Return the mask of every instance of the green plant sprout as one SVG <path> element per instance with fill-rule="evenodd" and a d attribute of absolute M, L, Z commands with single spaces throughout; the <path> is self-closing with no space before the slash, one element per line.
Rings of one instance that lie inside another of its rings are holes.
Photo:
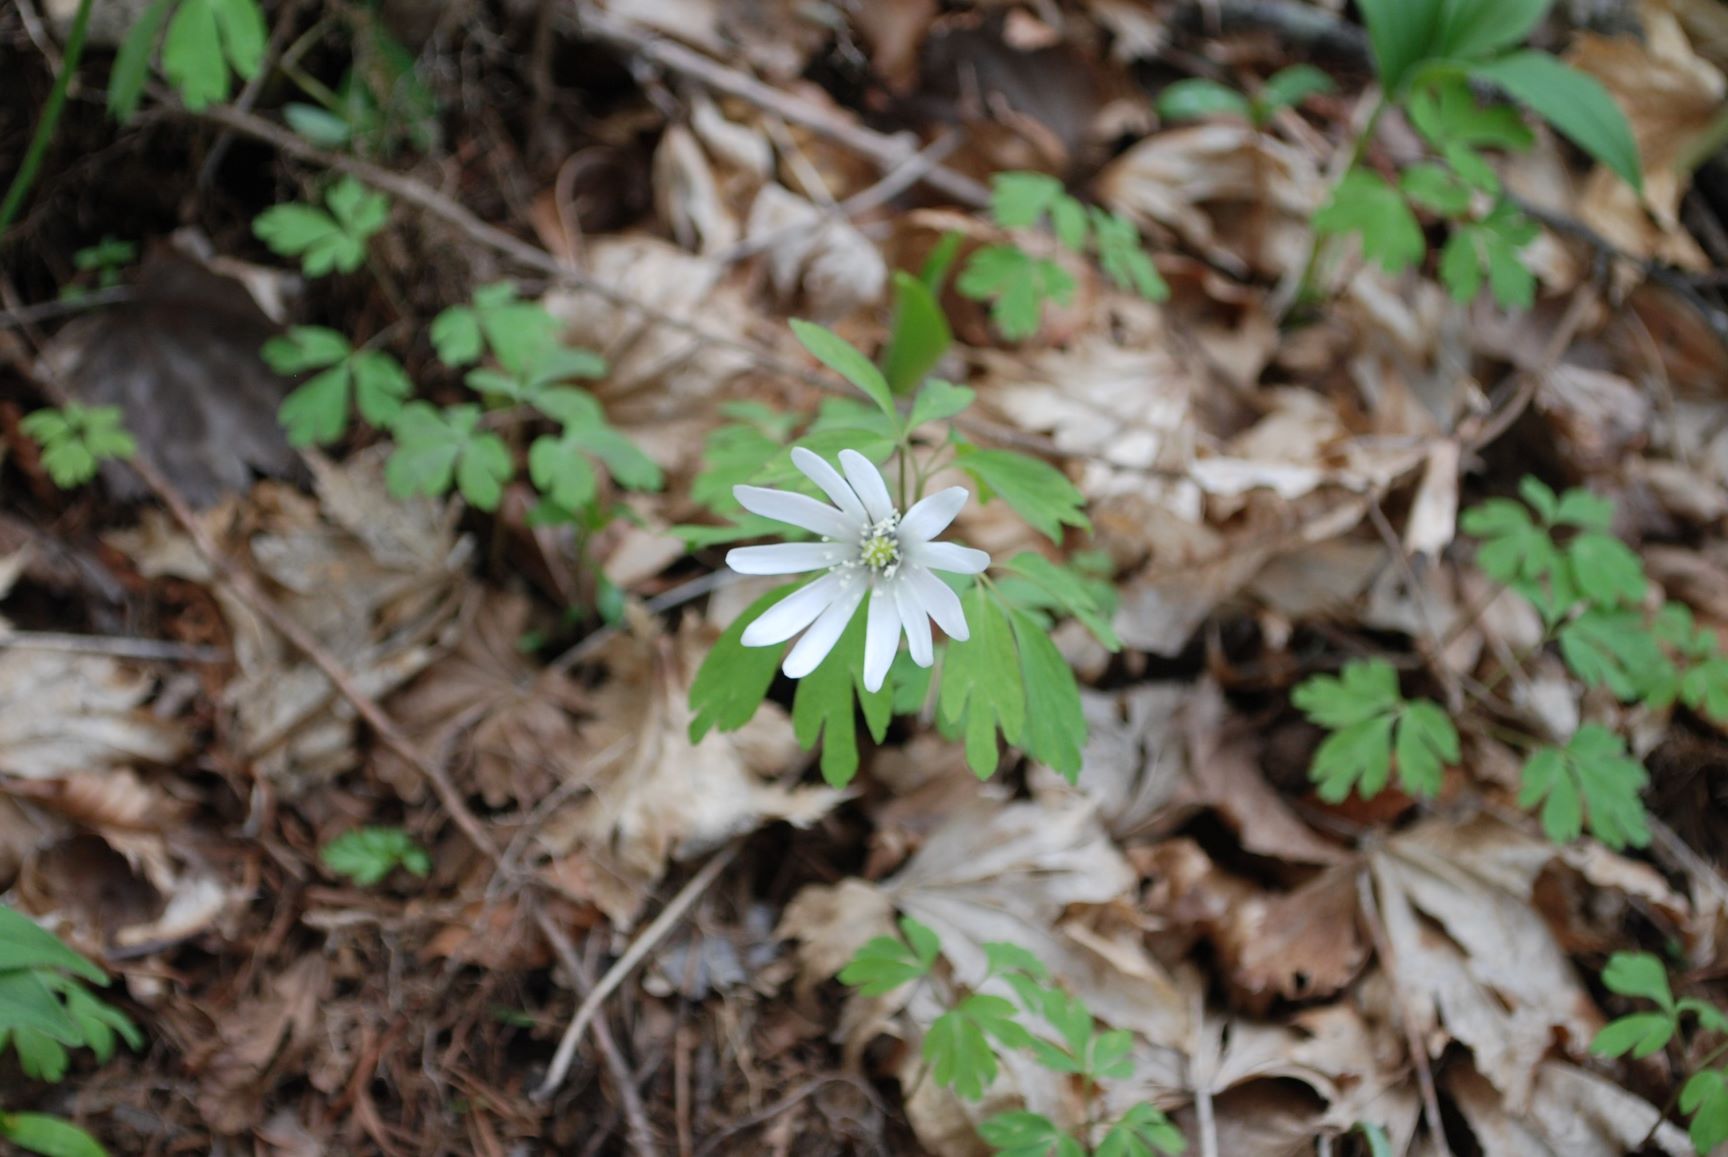
<path fill-rule="evenodd" d="M 1014 1111 L 992 1115 L 979 1125 L 980 1138 L 1003 1157 L 1148 1157 L 1183 1153 L 1186 1139 L 1162 1111 L 1147 1103 L 1136 1104 L 1115 1121 L 1096 1121 L 1092 1117 L 1103 1083 L 1132 1077 L 1132 1034 L 1126 1030 L 1102 1028 L 1081 1001 L 1056 984 L 1042 962 L 1021 946 L 1003 942 L 985 943 L 987 974 L 968 992 L 939 972 L 940 940 L 934 931 L 907 915 L 898 920 L 903 938 L 877 936 L 862 946 L 837 977 L 865 997 L 883 997 L 909 984 L 927 984 L 948 995 L 948 1007 L 929 1026 L 920 1049 L 930 1079 L 965 1100 L 980 1101 L 1001 1072 L 1001 1058 L 1007 1051 L 1026 1052 L 1041 1066 L 1079 1081 L 1089 1116 L 1077 1133 L 1034 1111 Z M 1014 999 L 980 990 L 987 986 L 1006 988 Z"/>
<path fill-rule="evenodd" d="M 1091 253 L 1109 280 L 1154 302 L 1166 299 L 1169 289 L 1142 247 L 1138 229 L 1127 218 L 1085 205 L 1066 192 L 1059 178 L 1037 172 L 997 173 L 992 184 L 991 213 L 997 225 L 1006 230 L 1025 230 L 1048 224 L 1060 245 L 1080 255 Z M 991 303 L 991 319 L 1004 336 L 1014 341 L 1030 337 L 1038 330 L 1045 302 L 1070 303 L 1076 288 L 1073 278 L 1052 259 L 1036 257 L 1011 243 L 983 246 L 973 253 L 956 281 L 956 290 L 967 298 Z"/>
<path fill-rule="evenodd" d="M 113 289 L 121 283 L 122 271 L 138 259 L 138 249 L 135 243 L 115 238 L 110 235 L 102 238 L 98 243 L 76 251 L 73 256 L 74 267 L 81 273 L 94 275 L 95 288 L 99 290 Z M 76 300 L 84 296 L 87 291 L 83 285 L 67 284 L 61 289 L 61 300 Z"/>
<path fill-rule="evenodd" d="M 362 887 L 370 887 L 382 882 L 398 867 L 415 876 L 423 878 L 430 874 L 431 862 L 425 850 L 400 828 L 384 826 L 368 826 L 349 831 L 329 841 L 320 851 L 320 859 L 326 868 Z"/>
<path fill-rule="evenodd" d="M 303 271 L 310 277 L 320 277 L 333 272 L 352 273 L 367 260 L 367 242 L 387 223 L 390 201 L 350 176 L 342 176 L 325 193 L 324 208 L 302 203 L 278 204 L 266 210 L 253 221 L 253 232 L 280 256 L 299 257 Z"/>
<path fill-rule="evenodd" d="M 20 424 L 22 431 L 41 446 L 43 464 L 55 484 L 64 489 L 74 488 L 93 480 L 103 462 L 130 459 L 136 452 L 135 440 L 123 427 L 123 415 L 117 406 L 85 406 L 69 402 L 65 407 L 37 409 L 23 418 Z"/>
<path fill-rule="evenodd" d="M 1199 78 L 1178 81 L 1161 90 L 1155 106 L 1160 117 L 1172 121 L 1204 119 L 1221 116 L 1239 118 L 1262 130 L 1268 127 L 1279 111 L 1297 106 L 1310 97 L 1333 92 L 1337 87 L 1327 75 L 1311 65 L 1299 64 L 1281 70 L 1269 78 L 1257 93 L 1246 95 L 1215 81 Z"/>

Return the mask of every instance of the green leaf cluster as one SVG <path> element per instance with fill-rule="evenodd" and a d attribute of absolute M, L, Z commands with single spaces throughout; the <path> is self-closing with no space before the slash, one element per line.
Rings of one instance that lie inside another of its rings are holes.
<path fill-rule="evenodd" d="M 1256 94 L 1245 94 L 1214 81 L 1198 78 L 1177 81 L 1160 92 L 1155 106 L 1160 117 L 1172 121 L 1205 119 L 1224 116 L 1246 120 L 1257 128 L 1265 129 L 1281 109 L 1297 106 L 1310 97 L 1334 91 L 1336 86 L 1328 76 L 1312 65 L 1298 64 L 1281 70 L 1269 78 Z"/>
<path fill-rule="evenodd" d="M 352 273 L 366 261 L 368 241 L 386 224 L 390 201 L 382 194 L 368 189 L 355 178 L 345 175 L 332 185 L 324 197 L 324 207 L 296 202 L 275 205 L 261 213 L 253 222 L 254 234 L 280 256 L 299 258 L 304 274 L 318 278 L 332 272 Z"/>
<path fill-rule="evenodd" d="M 368 5 L 333 13 L 349 26 L 353 62 L 333 90 L 295 69 L 284 69 L 314 102 L 285 102 L 282 115 L 291 128 L 310 143 L 329 149 L 350 148 L 364 156 L 387 156 L 405 143 L 424 153 L 436 147 L 440 137 L 438 98 L 419 73 L 415 55 L 390 33 L 376 10 Z"/>
<path fill-rule="evenodd" d="M 109 982 L 104 972 L 16 910 L 0 904 L 0 1051 L 10 1044 L 26 1077 L 55 1083 L 64 1077 L 69 1065 L 68 1049 L 88 1047 L 101 1062 L 110 1059 L 119 1040 L 136 1049 L 142 1045 L 142 1036 L 128 1016 L 93 995 L 87 986 L 105 987 Z"/>
<path fill-rule="evenodd" d="M 1552 0 L 1360 0 L 1380 81 L 1390 98 L 1401 101 L 1430 81 L 1469 79 L 1494 84 L 1637 188 L 1641 185 L 1637 147 L 1624 115 L 1600 83 L 1545 53 L 1518 49 L 1550 8 Z"/>
<path fill-rule="evenodd" d="M 291 444 L 300 447 L 333 443 L 346 435 L 352 410 L 373 426 L 388 427 L 396 421 L 414 386 L 397 360 L 384 350 L 354 349 L 342 334 L 324 327 L 294 327 L 284 335 L 268 341 L 261 352 L 265 362 L 278 372 L 287 375 L 318 371 L 285 398 L 277 413 Z"/>
<path fill-rule="evenodd" d="M 320 851 L 320 860 L 327 869 L 363 887 L 373 886 L 381 882 L 399 867 L 418 877 L 428 876 L 432 863 L 426 851 L 401 828 L 388 826 L 367 826 L 346 832 L 328 842 Z"/>
<path fill-rule="evenodd" d="M 1597 1033 L 1589 1048 L 1599 1056 L 1645 1058 L 1667 1047 L 1680 1031 L 1685 1016 L 1691 1015 L 1699 1029 L 1718 1034 L 1728 1033 L 1728 1016 L 1713 1005 L 1693 998 L 1675 999 L 1665 967 L 1656 956 L 1641 952 L 1613 954 L 1600 977 L 1605 987 L 1617 995 L 1651 1001 L 1656 1007 L 1652 1010 L 1629 1013 L 1610 1022 Z M 1728 1140 L 1728 1070 L 1707 1068 L 1694 1073 L 1682 1087 L 1679 1103 L 1681 1111 L 1691 1117 L 1689 1132 L 1697 1152 L 1702 1156 Z"/>
<path fill-rule="evenodd" d="M 1291 700 L 1313 722 L 1333 732 L 1317 749 L 1309 772 L 1322 799 L 1338 803 L 1355 790 L 1363 799 L 1371 799 L 1387 786 L 1395 760 L 1402 789 L 1414 797 L 1432 797 L 1441 787 L 1443 768 L 1460 760 L 1459 734 L 1447 713 L 1431 700 L 1406 700 L 1400 692 L 1396 671 L 1382 660 L 1351 662 L 1336 676 L 1314 676 L 1297 687 Z"/>
<path fill-rule="evenodd" d="M 1083 203 L 1067 193 L 1060 179 L 1033 171 L 996 174 L 992 185 L 991 215 L 1003 229 L 1028 229 L 1047 224 L 1061 246 L 1080 255 L 1092 254 L 1107 277 L 1118 286 L 1154 301 L 1166 299 L 1169 289 L 1142 246 L 1137 227 L 1128 218 Z M 1052 259 L 1036 257 L 1015 245 L 990 245 L 973 252 L 956 282 L 956 290 L 969 299 L 990 302 L 993 322 L 1004 336 L 1014 341 L 1030 337 L 1037 331 L 1045 302 L 1069 303 L 1076 289 L 1075 280 Z"/>
<path fill-rule="evenodd" d="M 136 112 L 160 41 L 160 68 L 187 107 L 196 111 L 228 99 L 238 80 L 253 80 L 262 64 L 268 34 L 258 0 L 153 0 L 136 19 L 119 48 L 109 82 L 108 107 L 117 120 L 126 121 Z"/>
<path fill-rule="evenodd" d="M 995 983 L 1014 993 L 1014 999 L 976 990 L 956 997 L 925 1033 L 922 1049 L 933 1081 L 967 1100 L 980 1100 L 996 1080 L 1005 1050 L 1024 1051 L 1053 1072 L 1078 1078 L 1089 1098 L 1097 1095 L 1100 1082 L 1126 1079 L 1133 1073 L 1131 1032 L 1102 1028 L 1081 1001 L 1056 984 L 1044 964 L 1024 948 L 1004 941 L 983 944 L 987 968 L 978 988 Z M 1094 1149 L 1086 1132 L 1078 1136 L 1034 1111 L 997 1113 L 979 1124 L 980 1137 L 1003 1157 L 1144 1157 L 1182 1153 L 1186 1143 L 1181 1133 L 1156 1106 L 1138 1103 L 1114 1121 L 1103 1123 L 1104 1136 Z M 863 945 L 838 976 L 865 996 L 881 997 L 905 985 L 932 978 L 941 945 L 934 931 L 908 916 L 899 920 L 904 939 L 877 937 Z"/>
<path fill-rule="evenodd" d="M 83 484 L 94 478 L 103 461 L 130 459 L 136 452 L 135 440 L 122 426 L 123 415 L 117 406 L 87 406 L 70 403 L 60 408 L 44 407 L 22 418 L 20 429 L 42 447 L 42 464 L 58 487 L 69 489 Z"/>
<path fill-rule="evenodd" d="M 1598 724 L 1583 724 L 1563 748 L 1545 744 L 1534 752 L 1523 767 L 1518 805 L 1528 808 L 1541 804 L 1540 819 L 1546 834 L 1557 843 L 1577 838 L 1586 828 L 1604 844 L 1617 850 L 1629 845 L 1644 846 L 1649 840 L 1647 817 L 1640 795 L 1649 780 L 1642 764 L 1630 756 L 1621 737 Z"/>

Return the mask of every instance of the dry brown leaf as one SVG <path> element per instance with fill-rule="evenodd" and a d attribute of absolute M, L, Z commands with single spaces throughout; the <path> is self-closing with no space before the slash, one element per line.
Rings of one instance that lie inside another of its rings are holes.
<path fill-rule="evenodd" d="M 1081 691 L 1081 706 L 1088 726 L 1081 771 L 1074 785 L 1048 768 L 1040 768 L 1034 787 L 1042 794 L 1080 795 L 1093 801 L 1113 838 L 1124 845 L 1172 820 L 1167 810 L 1190 773 L 1189 744 L 1191 730 L 1215 724 L 1223 706 L 1210 684 L 1197 690 L 1185 684 L 1141 684 L 1116 692 Z"/>
<path fill-rule="evenodd" d="M 1368 856 L 1392 958 L 1386 965 L 1400 998 L 1436 1059 L 1453 1038 L 1471 1048 L 1477 1068 L 1504 1093 L 1508 1106 L 1518 1113 L 1530 1104 L 1538 1065 L 1556 1044 L 1581 1051 L 1601 1025 L 1600 1016 L 1531 899 L 1535 881 L 1555 853 L 1552 845 L 1492 819 L 1480 818 L 1461 824 L 1433 818 L 1395 837 Z"/>
<path fill-rule="evenodd" d="M 776 184 L 763 185 L 750 210 L 745 229 L 745 241 L 766 243 L 762 262 L 775 298 L 784 309 L 806 304 L 806 311 L 818 321 L 833 321 L 880 300 L 887 284 L 888 270 L 879 249 L 845 218 L 822 210 L 808 200 Z"/>
<path fill-rule="evenodd" d="M 414 684 L 393 699 L 390 708 L 397 721 L 428 750 L 455 753 L 452 770 L 465 770 L 489 807 L 501 808 L 512 802 L 531 805 L 558 784 L 580 779 L 584 773 L 572 714 L 582 701 L 576 686 L 560 674 L 543 672 L 526 660 L 517 645 L 527 627 L 532 605 L 521 595 L 492 593 L 478 606 L 455 649 L 423 673 Z M 419 800 L 426 794 L 423 778 L 390 751 L 378 754 L 375 767 L 405 800 Z"/>
<path fill-rule="evenodd" d="M 734 733 L 709 732 L 698 745 L 689 743 L 689 685 L 714 635 L 692 623 L 675 637 L 625 638 L 613 646 L 610 678 L 592 695 L 592 719 L 581 727 L 571 759 L 581 767 L 590 795 L 554 814 L 537 839 L 555 859 L 579 848 L 587 852 L 594 870 L 594 899 L 615 923 L 628 926 L 670 862 L 700 855 L 771 820 L 809 824 L 832 808 L 842 794 L 826 788 L 786 788 L 770 781 L 795 765 L 800 752 L 785 712 L 766 704 L 744 728 Z"/>
<path fill-rule="evenodd" d="M 619 424 L 643 427 L 688 415 L 691 406 L 714 397 L 751 367 L 748 356 L 591 293 L 574 289 L 549 292 L 540 302 L 564 327 L 564 341 L 603 354 L 610 369 L 595 391 L 607 400 L 607 415 Z M 737 286 L 727 280 L 723 267 L 653 237 L 604 237 L 587 247 L 587 274 L 597 282 L 701 332 L 731 338 L 749 333 L 753 313 Z M 643 449 L 664 467 L 675 468 L 689 451 L 688 444 L 666 445 L 654 438 L 642 438 Z"/>
<path fill-rule="evenodd" d="M 236 557 L 249 556 L 281 608 L 317 639 L 365 693 L 381 698 L 425 668 L 454 641 L 450 627 L 462 597 L 470 541 L 455 534 L 452 509 L 425 501 L 404 502 L 388 495 L 382 479 L 382 456 L 362 453 L 340 466 L 312 457 L 319 502 L 276 484 L 261 484 L 245 504 L 205 514 L 205 528 Z M 230 628 L 239 675 L 228 684 L 222 700 L 235 717 L 240 751 L 291 795 L 356 765 L 354 714 L 320 671 L 224 585 L 214 591 Z M 108 536 L 149 576 L 170 575 L 200 582 L 210 582 L 209 569 L 186 536 L 160 517 L 146 517 L 139 529 Z"/>
<path fill-rule="evenodd" d="M 1562 1062 L 1544 1062 L 1536 1068 L 1528 1111 L 1519 1112 L 1508 1106 L 1490 1081 L 1466 1065 L 1447 1067 L 1444 1084 L 1446 1095 L 1462 1112 L 1484 1157 L 1621 1157 L 1632 1152 L 1648 1152 L 1640 1146 L 1661 1116 L 1656 1107 L 1601 1076 Z M 1652 1139 L 1656 1151 L 1674 1157 L 1690 1157 L 1695 1152 L 1683 1130 L 1664 1120 Z"/>
<path fill-rule="evenodd" d="M 127 669 L 110 657 L 14 648 L 0 649 L 0 773 L 31 779 L 57 778 L 76 773 L 95 772 L 137 761 L 166 764 L 177 760 L 187 749 L 188 737 L 180 723 L 158 717 L 143 707 L 153 692 L 154 680 L 144 673 Z"/>
<path fill-rule="evenodd" d="M 213 1034 L 191 1065 L 202 1074 L 197 1093 L 200 1112 L 211 1128 L 220 1134 L 244 1133 L 264 1118 L 267 1098 L 278 1081 L 294 1077 L 319 1019 L 320 1002 L 328 996 L 329 963 L 321 954 L 311 953 L 265 979 L 263 991 L 215 1020 Z"/>

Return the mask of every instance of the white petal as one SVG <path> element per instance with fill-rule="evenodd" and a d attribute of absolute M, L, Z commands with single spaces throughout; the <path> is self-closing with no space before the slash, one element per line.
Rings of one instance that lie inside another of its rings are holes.
<path fill-rule="evenodd" d="M 753 647 L 781 644 L 809 625 L 842 593 L 845 583 L 842 575 L 830 574 L 799 589 L 772 606 L 746 628 L 741 637 L 742 645 Z"/>
<path fill-rule="evenodd" d="M 840 451 L 839 457 L 849 482 L 863 503 L 872 521 L 878 521 L 891 517 L 895 512 L 893 503 L 881 474 L 869 460 L 855 450 L 848 449 Z"/>
<path fill-rule="evenodd" d="M 911 587 L 912 593 L 949 637 L 957 641 L 966 641 L 970 636 L 960 599 L 951 588 L 927 569 L 916 565 L 908 565 L 901 571 L 900 580 Z"/>
<path fill-rule="evenodd" d="M 767 518 L 786 523 L 828 538 L 847 540 L 857 537 L 860 527 L 840 511 L 805 495 L 761 487 L 740 485 L 734 487 L 734 495 L 747 510 Z"/>
<path fill-rule="evenodd" d="M 905 552 L 907 558 L 916 565 L 959 574 L 977 574 L 985 570 L 990 564 L 990 555 L 984 551 L 947 542 L 912 544 Z"/>
<path fill-rule="evenodd" d="M 964 506 L 970 495 L 964 487 L 951 487 L 926 497 L 910 508 L 900 523 L 900 539 L 903 544 L 928 541 L 945 530 Z"/>
<path fill-rule="evenodd" d="M 845 543 L 779 543 L 770 545 L 734 548 L 726 556 L 727 565 L 737 573 L 749 575 L 788 575 L 818 570 L 833 566 L 844 560 L 853 548 Z"/>
<path fill-rule="evenodd" d="M 906 582 L 900 581 L 892 584 L 897 609 L 908 640 L 909 651 L 914 662 L 921 667 L 930 667 L 933 662 L 933 643 L 928 613 L 918 596 Z"/>
<path fill-rule="evenodd" d="M 871 596 L 868 612 L 864 669 L 864 684 L 867 691 L 874 692 L 880 690 L 898 649 L 901 630 L 901 621 L 892 592 L 884 587 L 878 587 Z"/>
<path fill-rule="evenodd" d="M 844 587 L 790 651 L 783 664 L 782 671 L 790 678 L 802 678 L 815 670 L 829 653 L 845 631 L 868 588 L 866 583 L 855 579 Z"/>
<path fill-rule="evenodd" d="M 793 463 L 802 473 L 818 486 L 845 515 L 857 521 L 861 525 L 872 520 L 867 517 L 865 509 L 854 490 L 828 462 L 813 452 L 803 447 L 795 447 L 791 453 Z"/>

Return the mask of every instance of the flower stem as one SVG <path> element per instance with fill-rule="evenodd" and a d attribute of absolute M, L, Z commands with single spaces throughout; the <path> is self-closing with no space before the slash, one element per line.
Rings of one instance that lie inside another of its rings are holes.
<path fill-rule="evenodd" d="M 81 0 L 68 33 L 60 71 L 54 82 L 23 161 L 7 192 L 4 202 L 0 204 L 0 237 L 4 234 L 17 215 L 37 175 L 62 113 L 70 83 L 82 54 L 94 0 Z"/>

